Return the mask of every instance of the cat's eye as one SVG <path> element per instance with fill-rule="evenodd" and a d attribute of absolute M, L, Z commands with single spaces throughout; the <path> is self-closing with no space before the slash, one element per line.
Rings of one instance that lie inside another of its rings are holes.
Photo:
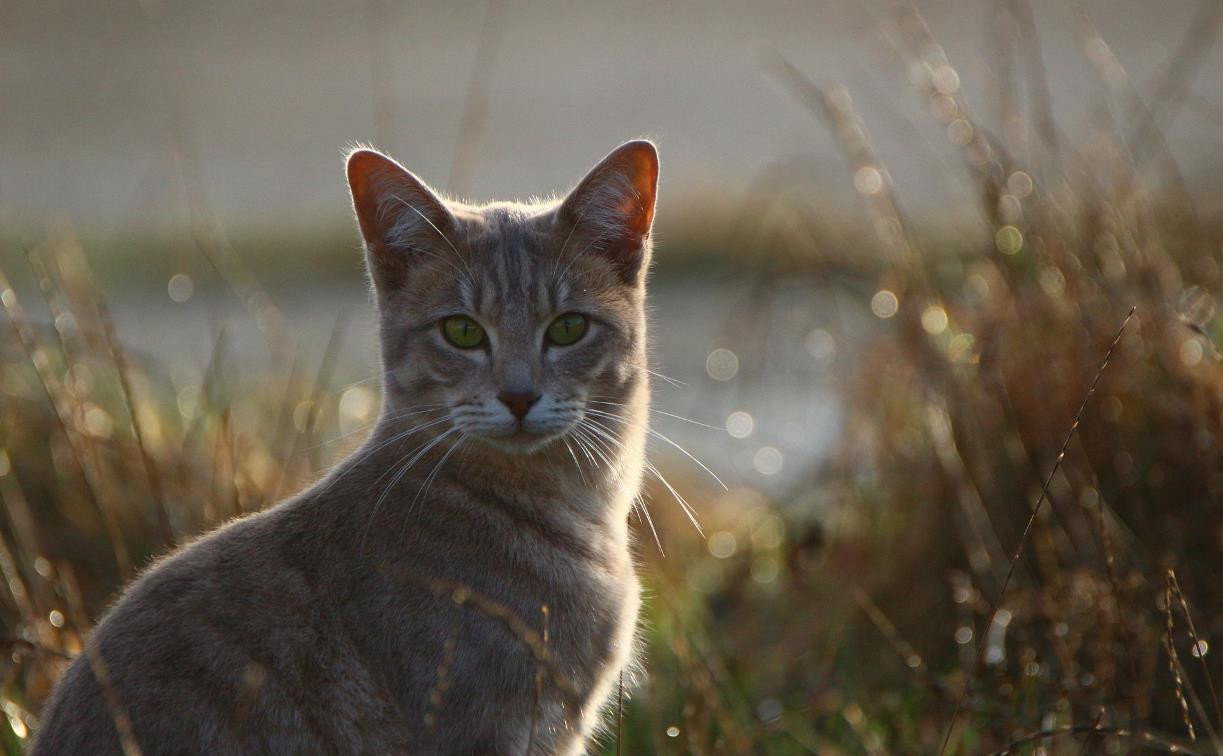
<path fill-rule="evenodd" d="M 550 343 L 561 346 L 566 346 L 577 342 L 585 333 L 587 329 L 587 318 L 579 313 L 566 313 L 556 318 L 549 326 L 547 330 L 547 336 Z"/>
<path fill-rule="evenodd" d="M 447 340 L 456 347 L 468 349 L 480 346 L 485 341 L 485 333 L 483 328 L 471 318 L 463 315 L 446 317 L 442 323 L 442 330 Z"/>

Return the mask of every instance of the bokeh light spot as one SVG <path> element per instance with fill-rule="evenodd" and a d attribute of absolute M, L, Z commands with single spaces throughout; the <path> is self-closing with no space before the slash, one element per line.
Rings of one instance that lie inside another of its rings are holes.
<path fill-rule="evenodd" d="M 774 582 L 777 578 L 780 572 L 780 568 L 777 560 L 770 557 L 753 560 L 751 568 L 751 575 L 753 580 L 762 585 Z"/>
<path fill-rule="evenodd" d="M 939 91 L 946 94 L 953 94 L 959 90 L 960 86 L 960 78 L 955 69 L 948 65 L 941 65 L 933 70 L 932 78 L 932 82 Z"/>
<path fill-rule="evenodd" d="M 113 432 L 113 423 L 109 414 L 102 408 L 96 405 L 89 405 L 84 416 L 84 426 L 87 433 L 95 438 L 102 439 L 109 439 Z"/>
<path fill-rule="evenodd" d="M 1022 203 L 1015 195 L 1007 193 L 1001 196 L 998 201 L 998 212 L 1003 221 L 1008 224 L 1013 224 L 1018 222 L 1022 215 Z"/>
<path fill-rule="evenodd" d="M 770 722 L 780 718 L 783 712 L 782 704 L 776 699 L 771 697 L 762 699 L 758 704 L 756 709 L 757 717 L 764 722 Z"/>
<path fill-rule="evenodd" d="M 882 175 L 877 168 L 870 166 L 863 166 L 856 171 L 853 180 L 856 190 L 863 195 L 873 195 L 878 193 L 883 187 L 883 180 Z"/>
<path fill-rule="evenodd" d="M 1030 175 L 1022 171 L 1017 171 L 1009 176 L 1007 180 L 1007 188 L 1009 193 L 1020 199 L 1027 197 L 1033 191 L 1033 181 Z"/>
<path fill-rule="evenodd" d="M 896 295 L 891 291 L 884 289 L 875 293 L 871 300 L 870 306 L 873 313 L 879 318 L 886 319 L 893 317 L 897 312 L 899 308 L 899 301 Z"/>
<path fill-rule="evenodd" d="M 737 548 L 737 542 L 735 536 L 731 533 L 727 531 L 717 531 L 710 536 L 707 542 L 707 547 L 711 555 L 719 559 L 725 559 L 733 556 Z"/>
<path fill-rule="evenodd" d="M 345 390 L 341 396 L 338 408 L 340 427 L 341 432 L 347 433 L 372 420 L 374 413 L 377 408 L 377 399 L 374 392 L 364 385 L 354 385 Z"/>
<path fill-rule="evenodd" d="M 202 394 L 200 386 L 193 384 L 189 384 L 182 387 L 177 394 L 177 406 L 181 415 L 184 419 L 191 420 L 198 416 L 201 409 Z"/>
<path fill-rule="evenodd" d="M 706 370 L 709 376 L 715 380 L 722 381 L 732 380 L 737 374 L 739 369 L 739 359 L 733 351 L 725 348 L 716 348 L 709 353 L 706 362 Z"/>
<path fill-rule="evenodd" d="M 1204 353 L 1200 341 L 1195 337 L 1184 339 L 1179 350 L 1181 360 L 1184 365 L 1191 367 L 1198 365 L 1201 361 Z"/>
<path fill-rule="evenodd" d="M 974 130 L 971 124 L 965 118 L 957 118 L 947 125 L 947 136 L 949 141 L 956 146 L 963 147 L 971 143 L 974 135 Z"/>
<path fill-rule="evenodd" d="M 809 332 L 805 340 L 805 348 L 814 358 L 822 362 L 830 361 L 835 357 L 836 349 L 836 341 L 828 331 L 821 329 L 816 329 Z"/>
<path fill-rule="evenodd" d="M 1064 288 L 1065 282 L 1065 278 L 1061 271 L 1057 268 L 1052 266 L 1043 266 L 1038 273 L 1038 282 L 1042 290 L 1047 294 L 1051 296 L 1056 296 L 1061 294 Z"/>
<path fill-rule="evenodd" d="M 923 329 L 932 335 L 937 335 L 943 333 L 948 327 L 948 317 L 944 308 L 941 305 L 935 304 L 927 307 L 923 312 L 921 318 Z"/>
<path fill-rule="evenodd" d="M 167 286 L 168 294 L 171 300 L 177 303 L 184 303 L 190 300 L 194 292 L 194 284 L 192 279 L 188 274 L 179 273 L 172 276 L 169 280 Z"/>
<path fill-rule="evenodd" d="M 1000 228 L 996 234 L 995 239 L 996 246 L 1003 254 L 1012 255 L 1018 253 L 1021 249 L 1023 245 L 1023 236 L 1019 229 L 1011 224 Z"/>
<path fill-rule="evenodd" d="M 781 470 L 784 459 L 780 450 L 772 446 L 762 446 L 755 454 L 753 458 L 753 465 L 758 472 L 764 475 L 771 475 L 775 474 Z"/>
<path fill-rule="evenodd" d="M 726 421 L 726 429 L 729 435 L 735 438 L 745 438 L 751 435 L 754 430 L 754 420 L 751 414 L 744 411 L 735 411 L 730 414 Z"/>

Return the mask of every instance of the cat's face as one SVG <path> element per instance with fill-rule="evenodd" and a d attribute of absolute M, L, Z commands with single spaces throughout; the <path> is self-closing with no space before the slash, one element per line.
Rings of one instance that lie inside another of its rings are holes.
<path fill-rule="evenodd" d="M 542 204 L 499 203 L 477 208 L 443 201 L 423 183 L 388 158 L 366 149 L 351 154 L 347 171 L 378 300 L 388 413 L 431 423 L 508 453 L 529 453 L 567 435 L 586 416 L 605 426 L 614 422 L 600 413 L 613 413 L 644 380 L 644 289 L 657 176 L 657 154 L 649 142 L 630 142 L 608 155 L 563 202 Z"/>

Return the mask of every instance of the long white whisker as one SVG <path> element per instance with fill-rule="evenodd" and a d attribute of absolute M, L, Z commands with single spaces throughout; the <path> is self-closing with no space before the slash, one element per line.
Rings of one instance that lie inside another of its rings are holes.
<path fill-rule="evenodd" d="M 582 469 L 578 459 L 567 437 L 562 437 L 561 439 L 573 461 L 584 485 L 587 483 L 584 471 Z"/>
<path fill-rule="evenodd" d="M 572 429 L 573 438 L 578 447 L 590 461 L 594 469 L 598 469 L 598 463 L 592 455 L 583 440 L 584 436 L 581 431 L 581 426 L 580 425 Z"/>
<path fill-rule="evenodd" d="M 586 425 L 581 425 L 574 429 L 587 443 L 588 451 L 593 451 L 596 456 L 616 479 L 620 480 L 619 472 L 607 457 L 591 432 Z M 602 467 L 596 463 L 596 469 Z"/>
<path fill-rule="evenodd" d="M 725 429 L 692 419 L 653 408 L 649 408 L 650 412 L 716 431 L 721 431 Z M 587 403 L 625 408 L 629 406 L 622 403 L 608 401 L 602 401 L 594 399 L 587 399 Z"/>
<path fill-rule="evenodd" d="M 651 428 L 646 427 L 615 414 L 587 407 L 586 412 L 613 420 L 629 426 L 641 429 L 648 434 L 672 446 L 683 454 L 708 474 L 725 490 L 729 490 L 728 486 L 711 470 L 703 463 L 679 444 L 663 434 Z"/>
<path fill-rule="evenodd" d="M 442 417 L 431 420 L 425 423 L 400 432 L 388 439 L 379 443 L 364 453 L 359 459 L 354 462 L 353 467 L 367 459 L 376 452 L 394 443 L 407 438 L 419 432 L 446 422 L 454 420 L 450 413 Z M 373 483 L 377 484 L 394 466 L 386 470 Z"/>
<path fill-rule="evenodd" d="M 350 388 L 379 380 L 384 376 L 380 373 L 337 387 L 327 392 L 329 396 L 333 396 L 341 394 Z"/>
<path fill-rule="evenodd" d="M 409 437 L 417 432 L 450 420 L 452 416 L 448 415 L 430 421 L 421 425 L 415 426 L 400 432 L 366 450 L 346 464 L 325 487 L 319 490 L 318 494 L 326 493 L 345 475 L 355 469 L 372 455 L 385 447 Z M 381 475 L 377 480 L 381 480 Z"/>
<path fill-rule="evenodd" d="M 363 551 L 368 534 L 376 515 L 382 504 L 396 484 L 404 477 L 411 467 L 440 442 L 452 434 L 458 432 L 457 428 L 452 427 L 437 436 L 412 453 L 411 458 L 401 465 L 392 479 L 383 490 L 372 509 L 361 539 L 361 550 Z"/>
<path fill-rule="evenodd" d="M 697 518 L 695 510 L 652 463 L 646 462 L 646 470 L 656 477 L 667 489 L 680 505 L 687 518 L 700 535 L 704 536 L 703 530 Z"/>
<path fill-rule="evenodd" d="M 364 424 L 347 432 L 337 435 L 318 444 L 301 450 L 308 451 L 326 446 L 367 430 L 389 419 L 397 420 L 416 415 L 437 411 L 445 407 L 445 405 L 425 405 L 426 409 L 418 407 L 411 408 L 419 411 L 406 411 L 399 413 L 385 415 L 369 423 Z"/>
<path fill-rule="evenodd" d="M 641 369 L 648 374 L 656 377 L 665 381 L 674 387 L 679 388 L 685 388 L 688 384 L 679 380 L 642 366 Z"/>
<path fill-rule="evenodd" d="M 634 500 L 635 506 L 639 506 L 642 513 L 655 541 L 657 547 L 661 555 L 666 559 L 666 555 L 656 530 L 646 502 L 643 496 L 639 494 Z"/>
<path fill-rule="evenodd" d="M 414 510 L 418 501 L 424 499 L 427 495 L 429 489 L 446 462 L 455 451 L 462 446 L 463 436 L 460 434 L 459 440 L 454 443 L 442 456 L 438 462 L 430 472 L 421 487 L 412 501 L 406 509 L 403 525 L 401 527 L 401 535 L 410 520 L 411 514 Z"/>
<path fill-rule="evenodd" d="M 587 434 L 595 434 L 614 444 L 623 450 L 625 448 L 623 443 L 613 437 L 609 430 L 600 425 L 592 418 L 583 418 L 575 430 L 580 429 Z M 665 558 L 665 553 L 647 505 L 642 495 L 639 491 L 634 498 L 634 507 L 639 507 L 650 529 L 660 554 Z M 679 501 L 686 514 L 692 520 L 692 515 L 687 509 L 681 497 L 667 484 L 669 488 Z M 622 481 L 618 472 L 613 467 L 613 473 Z M 587 436 L 594 444 L 594 436 Z M 699 533 L 701 527 L 694 522 Z"/>
<path fill-rule="evenodd" d="M 678 492 L 655 466 L 647 460 L 645 464 L 645 469 L 657 478 L 667 489 L 680 505 L 682 510 L 698 532 L 703 536 L 703 529 L 697 519 L 695 510 L 691 507 L 683 496 Z M 601 424 L 594 418 L 585 418 L 585 421 L 590 423 L 589 428 L 611 442 L 623 449 L 623 444 L 613 437 L 611 429 Z"/>

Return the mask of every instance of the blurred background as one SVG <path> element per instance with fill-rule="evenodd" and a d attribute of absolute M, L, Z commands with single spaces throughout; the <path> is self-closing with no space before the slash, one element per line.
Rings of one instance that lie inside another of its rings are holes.
<path fill-rule="evenodd" d="M 293 493 L 361 442 L 379 404 L 373 313 L 342 172 L 342 154 L 357 141 L 384 149 L 434 186 L 475 201 L 562 193 L 619 142 L 642 135 L 657 141 L 663 161 L 651 296 L 657 442 L 649 524 L 634 522 L 647 594 L 647 671 L 601 746 L 623 753 L 1223 752 L 1213 639 L 1223 632 L 1223 397 L 1214 299 L 1223 255 L 1223 5 L 1216 0 L 718 2 L 185 3 L 129 2 L 0 4 L 0 375 L 0 635 L 5 747 L 18 753 L 56 676 L 126 579 L 173 543 Z M 700 531 L 683 516 L 680 495 L 696 510 Z"/>

